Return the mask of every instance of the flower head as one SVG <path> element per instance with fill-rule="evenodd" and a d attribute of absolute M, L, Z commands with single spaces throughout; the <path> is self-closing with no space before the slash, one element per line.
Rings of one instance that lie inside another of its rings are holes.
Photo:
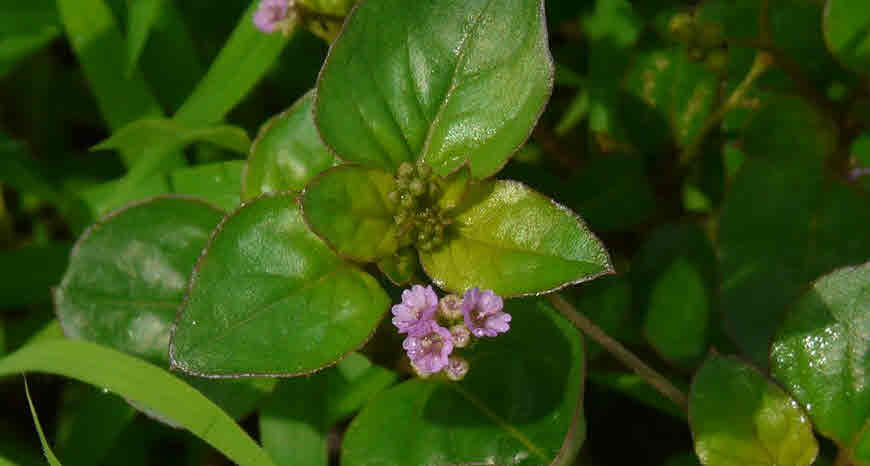
<path fill-rule="evenodd" d="M 438 317 L 443 320 L 449 322 L 459 321 L 463 319 L 463 315 L 461 310 L 462 306 L 462 298 L 453 294 L 449 294 L 441 298 L 438 308 Z"/>
<path fill-rule="evenodd" d="M 451 380 L 456 381 L 462 380 L 468 372 L 470 366 L 467 360 L 458 356 L 452 356 L 448 359 L 448 363 L 444 370 L 445 375 Z"/>
<path fill-rule="evenodd" d="M 450 332 L 433 321 L 427 321 L 419 327 L 420 332 L 416 335 L 410 335 L 404 340 L 403 345 L 415 369 L 423 375 L 439 372 L 447 366 L 449 361 L 448 357 L 452 353 L 454 346 Z"/>
<path fill-rule="evenodd" d="M 480 290 L 476 287 L 465 292 L 463 299 L 462 311 L 464 318 L 465 324 L 475 337 L 494 337 L 501 333 L 507 332 L 510 327 L 511 315 L 502 311 L 504 301 L 491 290 Z"/>
<path fill-rule="evenodd" d="M 289 8 L 289 0 L 261 0 L 258 9 L 254 14 L 253 21 L 257 28 L 266 33 L 272 33 L 280 27 L 280 23 L 287 17 Z"/>
<path fill-rule="evenodd" d="M 420 285 L 415 285 L 410 289 L 404 290 L 402 294 L 402 303 L 392 306 L 391 311 L 394 316 L 392 322 L 398 329 L 399 333 L 408 333 L 409 335 L 416 336 L 421 334 L 427 330 L 424 326 L 427 322 L 432 321 L 437 310 L 438 306 L 438 298 L 431 286 L 424 287 Z"/>

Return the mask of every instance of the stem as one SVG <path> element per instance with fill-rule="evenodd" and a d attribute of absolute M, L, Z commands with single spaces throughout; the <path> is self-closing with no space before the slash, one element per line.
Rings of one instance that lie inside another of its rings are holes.
<path fill-rule="evenodd" d="M 617 359 L 635 372 L 654 388 L 684 410 L 688 410 L 688 400 L 686 395 L 663 376 L 647 365 L 617 341 L 610 337 L 605 332 L 586 317 L 580 313 L 567 301 L 559 295 L 554 293 L 547 296 L 551 303 L 582 332 L 597 342 Z"/>
<path fill-rule="evenodd" d="M 724 104 L 708 117 L 701 129 L 690 144 L 683 153 L 681 160 L 684 163 L 691 161 L 699 152 L 707 135 L 721 123 L 727 113 L 739 105 L 743 98 L 757 78 L 761 76 L 773 62 L 771 55 L 763 51 L 758 51 L 751 68 L 744 78 L 727 99 Z"/>

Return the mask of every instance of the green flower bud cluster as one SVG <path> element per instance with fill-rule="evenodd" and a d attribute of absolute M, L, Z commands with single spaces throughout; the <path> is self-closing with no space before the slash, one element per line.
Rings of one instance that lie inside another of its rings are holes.
<path fill-rule="evenodd" d="M 432 173 L 431 167 L 421 162 L 415 165 L 405 162 L 400 165 L 396 178 L 396 189 L 387 195 L 395 210 L 394 220 L 398 228 L 402 244 L 415 244 L 418 249 L 425 251 L 431 251 L 442 245 L 445 239 L 446 229 L 450 222 L 443 211 L 437 206 L 437 200 L 441 193 L 441 179 Z"/>
<path fill-rule="evenodd" d="M 689 13 L 678 13 L 671 18 L 668 28 L 673 39 L 686 45 L 689 58 L 694 61 L 699 62 L 703 61 L 706 67 L 711 71 L 718 74 L 722 73 L 726 70 L 729 63 L 729 57 L 722 29 L 718 24 L 708 23 L 701 23 Z"/>

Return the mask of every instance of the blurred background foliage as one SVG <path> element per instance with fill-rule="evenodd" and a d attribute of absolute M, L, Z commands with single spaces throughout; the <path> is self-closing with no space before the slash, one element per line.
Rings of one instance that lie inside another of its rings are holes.
<path fill-rule="evenodd" d="M 789 306 L 814 279 L 840 266 L 860 264 L 870 258 L 870 176 L 859 176 L 870 169 L 870 82 L 867 56 L 841 49 L 837 30 L 845 20 L 828 15 L 870 14 L 868 5 L 857 0 L 844 13 L 820 0 L 706 0 L 700 3 L 671 0 L 547 0 L 551 49 L 557 66 L 555 91 L 529 142 L 499 176 L 522 181 L 578 212 L 609 248 L 618 273 L 565 291 L 580 311 L 685 388 L 710 349 L 740 355 L 765 370 L 768 347 Z M 73 241 L 97 217 L 129 201 L 163 193 L 212 193 L 214 201 L 227 209 L 239 203 L 240 171 L 249 139 L 268 118 L 282 111 L 313 87 L 329 43 L 305 29 L 289 37 L 233 34 L 240 52 L 230 56 L 211 87 L 197 87 L 239 23 L 251 12 L 251 2 L 236 0 L 0 0 L 0 355 L 14 351 L 32 339 L 58 337 L 49 293 L 64 272 Z M 226 464 L 224 459 L 194 436 L 139 415 L 121 398 L 83 384 L 51 376 L 31 376 L 31 386 L 47 435 L 66 465 Z M 587 341 L 589 361 L 585 405 L 589 432 L 578 465 L 697 464 L 685 415 L 592 343 Z M 0 380 L 0 464 L 43 465 L 19 378 Z M 112 135 L 117 147 L 126 148 L 151 144 L 118 131 L 136 120 L 169 116 L 188 125 L 164 127 L 173 150 L 146 168 L 138 167 L 132 151 L 93 150 Z M 724 61 L 674 40 L 668 24 L 680 12 L 722 30 Z M 759 48 L 774 60 L 718 124 L 714 116 L 751 68 Z M 342 427 L 341 416 L 316 421 L 335 446 Z M 253 414 L 242 417 L 242 425 L 255 436 L 264 421 Z M 293 387 L 280 387 L 273 396 L 300 397 Z M 823 442 L 821 464 L 833 457 L 833 445 Z M 322 25 L 308 26 L 323 36 Z"/>

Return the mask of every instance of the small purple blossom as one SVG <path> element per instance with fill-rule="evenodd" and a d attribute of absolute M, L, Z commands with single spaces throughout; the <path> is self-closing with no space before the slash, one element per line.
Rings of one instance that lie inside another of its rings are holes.
<path fill-rule="evenodd" d="M 479 338 L 484 337 L 494 337 L 501 333 L 507 332 L 510 327 L 511 315 L 502 311 L 504 301 L 491 290 L 480 290 L 476 287 L 468 290 L 464 295 L 462 310 L 466 327 L 470 330 L 473 335 Z"/>
<path fill-rule="evenodd" d="M 391 311 L 394 316 L 392 322 L 398 329 L 399 333 L 407 333 L 411 336 L 420 336 L 429 329 L 425 326 L 427 322 L 432 321 L 438 307 L 438 299 L 437 295 L 431 286 L 424 287 L 420 285 L 415 285 L 410 289 L 404 290 L 402 294 L 402 303 L 392 306 Z"/>
<path fill-rule="evenodd" d="M 253 22 L 257 28 L 266 33 L 271 33 L 278 29 L 280 25 L 279 23 L 285 19 L 288 13 L 289 5 L 287 0 L 261 0 L 258 9 L 254 15 Z"/>
<path fill-rule="evenodd" d="M 440 371 L 448 365 L 450 355 L 453 350 L 454 346 L 450 332 L 433 321 L 426 321 L 420 327 L 420 333 L 416 336 L 410 335 L 404 340 L 403 345 L 415 369 L 422 375 L 432 374 Z"/>

